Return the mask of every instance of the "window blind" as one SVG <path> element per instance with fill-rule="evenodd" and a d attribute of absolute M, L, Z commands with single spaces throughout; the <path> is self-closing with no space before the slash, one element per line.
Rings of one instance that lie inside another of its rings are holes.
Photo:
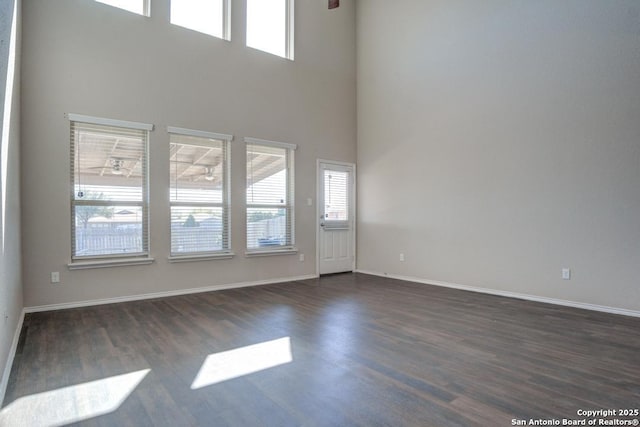
<path fill-rule="evenodd" d="M 148 225 L 147 160 L 148 130 L 76 121 L 72 120 L 70 134 L 71 177 L 72 259 L 95 258 L 122 256 L 136 256 L 148 254 Z"/>
<path fill-rule="evenodd" d="M 276 143 L 262 144 L 252 140 L 247 145 L 247 182 L 246 187 L 247 247 L 249 251 L 292 248 L 294 243 L 294 172 L 293 168 L 294 152 L 293 145 L 289 146 L 284 144 L 280 146 Z"/>
<path fill-rule="evenodd" d="M 325 229 L 337 229 L 349 227 L 349 183 L 350 179 L 349 172 L 332 170 L 323 170 L 323 177 L 324 199 L 324 225 Z"/>
<path fill-rule="evenodd" d="M 226 252 L 230 250 L 229 228 L 228 145 L 231 139 L 217 139 L 181 134 L 175 130 L 170 135 L 170 194 L 171 216 L 171 255 L 175 256 Z"/>

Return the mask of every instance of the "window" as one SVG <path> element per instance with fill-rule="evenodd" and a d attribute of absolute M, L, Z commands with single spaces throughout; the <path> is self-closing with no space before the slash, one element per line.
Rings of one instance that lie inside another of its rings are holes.
<path fill-rule="evenodd" d="M 229 25 L 229 0 L 171 0 L 171 23 L 180 26 L 226 40 L 230 40 Z"/>
<path fill-rule="evenodd" d="M 348 227 L 349 217 L 349 187 L 350 175 L 348 171 L 330 170 L 325 169 L 323 172 L 324 206 L 324 217 L 325 229 Z"/>
<path fill-rule="evenodd" d="M 228 146 L 233 136 L 170 127 L 170 193 L 171 215 L 171 257 L 222 253 L 230 254 L 229 225 Z"/>
<path fill-rule="evenodd" d="M 148 227 L 147 158 L 148 132 L 153 129 L 152 125 L 69 114 L 71 122 L 71 167 L 72 187 L 71 204 L 72 226 L 72 260 L 125 256 L 131 257 L 148 255 Z"/>
<path fill-rule="evenodd" d="M 149 16 L 149 0 L 96 0 L 97 2 L 105 4 L 122 9 L 145 16 Z"/>
<path fill-rule="evenodd" d="M 247 46 L 289 59 L 293 60 L 293 15 L 293 4 L 294 0 L 247 0 L 247 29 L 246 38 Z"/>
<path fill-rule="evenodd" d="M 247 182 L 246 186 L 247 248 L 249 252 L 289 249 L 293 249 L 294 241 L 294 151 L 297 145 L 255 139 L 251 138 L 244 138 L 247 145 Z"/>

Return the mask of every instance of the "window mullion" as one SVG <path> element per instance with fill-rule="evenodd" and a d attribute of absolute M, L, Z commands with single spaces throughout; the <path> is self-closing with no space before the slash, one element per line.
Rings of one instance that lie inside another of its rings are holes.
<path fill-rule="evenodd" d="M 76 200 L 73 200 L 72 203 L 77 206 L 103 206 L 107 207 L 112 206 L 120 206 L 143 207 L 145 204 L 145 202 L 120 201 L 116 200 L 97 200 L 91 199 L 87 200 L 80 199 Z"/>
<path fill-rule="evenodd" d="M 174 201 L 170 202 L 170 206 L 181 207 L 214 207 L 223 208 L 227 206 L 225 203 L 221 203 L 215 202 L 217 203 L 207 202 L 187 202 Z"/>

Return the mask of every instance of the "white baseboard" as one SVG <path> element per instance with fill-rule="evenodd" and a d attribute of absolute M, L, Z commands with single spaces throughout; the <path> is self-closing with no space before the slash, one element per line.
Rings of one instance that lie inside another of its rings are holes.
<path fill-rule="evenodd" d="M 229 289 L 231 289 L 296 281 L 312 279 L 319 277 L 315 274 L 309 275 L 256 281 L 217 285 L 196 288 L 167 291 L 152 293 L 101 299 L 80 301 L 76 302 L 25 307 L 24 312 L 29 313 L 67 309 L 125 302 L 184 295 Z"/>
<path fill-rule="evenodd" d="M 2 408 L 2 404 L 4 400 L 5 395 L 8 384 L 9 378 L 13 364 L 24 320 L 25 314 L 25 310 L 23 309 L 20 315 L 20 317 L 14 333 L 13 340 L 11 346 L 4 369 L 1 380 L 0 385 L 0 408 Z"/>
<path fill-rule="evenodd" d="M 636 317 L 640 317 L 640 311 L 626 309 L 592 304 L 551 298 L 513 292 L 484 288 L 439 281 L 423 279 L 415 277 L 405 276 L 358 269 L 356 272 L 360 273 L 406 281 L 455 289 L 499 296 L 532 301 L 577 308 L 608 313 Z"/>

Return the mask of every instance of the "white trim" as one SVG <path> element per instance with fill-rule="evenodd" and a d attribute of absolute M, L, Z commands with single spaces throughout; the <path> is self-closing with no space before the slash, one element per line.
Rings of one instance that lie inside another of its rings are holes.
<path fill-rule="evenodd" d="M 5 395 L 8 384 L 9 378 L 15 357 L 18 345 L 26 311 L 23 309 L 20 315 L 16 329 L 14 333 L 13 339 L 7 359 L 4 369 L 0 384 L 0 408 L 2 408 Z"/>
<path fill-rule="evenodd" d="M 295 0 L 287 0 L 286 28 L 286 41 L 285 52 L 286 58 L 294 62 L 295 48 L 294 50 L 295 42 L 295 12 L 294 4 Z"/>
<path fill-rule="evenodd" d="M 324 227 L 325 231 L 334 231 L 347 230 L 351 229 L 348 224 L 346 225 L 344 224 L 349 222 L 347 221 L 327 221 L 325 218 L 325 222 Z"/>
<path fill-rule="evenodd" d="M 84 307 L 142 300 L 193 294 L 222 290 L 265 285 L 290 282 L 314 279 L 317 279 L 317 275 L 304 275 L 291 277 L 270 279 L 266 280 L 247 282 L 240 282 L 229 284 L 216 285 L 197 288 L 142 294 L 120 297 L 80 301 L 76 302 L 27 307 L 24 310 L 25 313 L 31 313 Z"/>
<path fill-rule="evenodd" d="M 356 164 L 351 162 L 337 161 L 325 159 L 322 159 L 318 158 L 317 161 L 317 165 L 321 164 L 322 163 L 329 163 L 329 164 L 341 166 L 346 167 L 353 167 L 355 172 L 355 170 Z"/>
<path fill-rule="evenodd" d="M 183 128 L 171 126 L 167 126 L 167 132 L 169 133 L 183 135 L 205 138 L 227 141 L 231 142 L 234 138 L 233 135 L 224 134 L 205 131 Z"/>
<path fill-rule="evenodd" d="M 226 41 L 231 41 L 231 0 L 223 0 L 223 18 L 222 39 Z"/>
<path fill-rule="evenodd" d="M 68 270 L 75 270 L 88 269 L 101 268 L 125 266 L 138 265 L 146 265 L 154 262 L 154 258 L 113 258 L 115 259 L 74 262 L 67 264 Z"/>
<path fill-rule="evenodd" d="M 189 255 L 173 255 L 168 257 L 169 262 L 173 263 L 190 262 L 200 261 L 215 260 L 232 259 L 236 255 L 232 252 L 225 252 L 223 253 L 197 254 Z"/>
<path fill-rule="evenodd" d="M 391 274 L 358 269 L 357 273 L 365 274 L 424 284 L 461 290 L 499 296 L 538 302 L 595 311 L 627 316 L 636 317 L 640 317 L 640 311 L 614 307 L 593 304 L 545 297 L 487 288 L 483 288 L 440 281 L 423 279 L 415 277 Z"/>
<path fill-rule="evenodd" d="M 102 118 L 78 114 L 72 113 L 68 113 L 67 116 L 70 121 L 109 126 L 114 126 L 142 130 L 151 131 L 155 128 L 153 124 L 149 124 L 138 122 L 120 120 L 114 119 Z"/>
<path fill-rule="evenodd" d="M 245 143 L 250 144 L 255 144 L 269 146 L 286 149 L 297 150 L 297 144 L 286 143 L 282 142 L 267 140 L 257 138 L 249 137 L 244 137 L 243 139 Z"/>
<path fill-rule="evenodd" d="M 287 248 L 268 250 L 264 250 L 246 251 L 245 256 L 249 258 L 254 257 L 272 256 L 281 255 L 292 255 L 298 253 L 298 249 L 295 247 L 291 248 Z"/>

